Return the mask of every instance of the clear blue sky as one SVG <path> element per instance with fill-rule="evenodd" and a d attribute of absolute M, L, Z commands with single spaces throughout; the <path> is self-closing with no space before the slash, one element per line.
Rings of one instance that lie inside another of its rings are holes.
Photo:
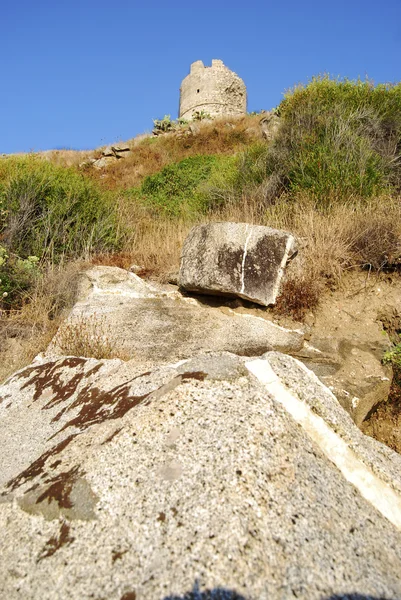
<path fill-rule="evenodd" d="M 247 0 L 160 1 L 156 0 L 67 0 L 1 0 L 0 25 L 0 153 L 67 147 L 83 149 L 130 138 L 152 128 L 152 119 L 168 114 L 177 117 L 180 82 L 189 71 L 190 62 L 200 59 L 208 66 L 213 58 L 221 59 L 244 79 L 248 89 L 248 110 L 268 109 L 278 104 L 285 90 L 322 72 L 354 78 L 367 76 L 377 82 L 399 81 L 401 77 L 401 0 Z"/>

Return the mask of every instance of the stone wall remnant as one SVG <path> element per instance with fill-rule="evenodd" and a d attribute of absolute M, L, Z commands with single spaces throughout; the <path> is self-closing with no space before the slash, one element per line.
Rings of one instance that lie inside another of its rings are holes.
<path fill-rule="evenodd" d="M 180 97 L 179 118 L 192 119 L 194 113 L 203 111 L 211 116 L 228 115 L 240 115 L 246 113 L 247 103 L 246 87 L 242 79 L 225 65 L 222 60 L 213 59 L 210 67 L 205 66 L 201 60 L 191 63 L 190 72 L 182 82 L 180 90 Z"/>

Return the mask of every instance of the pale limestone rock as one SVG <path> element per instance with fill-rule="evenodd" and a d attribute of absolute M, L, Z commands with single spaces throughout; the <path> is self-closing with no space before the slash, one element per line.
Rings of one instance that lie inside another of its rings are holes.
<path fill-rule="evenodd" d="M 129 271 L 135 274 L 139 274 L 144 271 L 144 267 L 136 264 L 132 264 L 129 268 Z"/>
<path fill-rule="evenodd" d="M 359 427 L 372 409 L 381 402 L 387 400 L 392 378 L 391 366 L 383 363 L 383 355 L 390 347 L 390 340 L 377 316 L 379 306 L 383 306 L 381 298 L 375 295 L 375 286 L 365 288 L 356 282 L 356 293 L 344 294 L 343 288 L 323 298 L 318 310 L 311 320 L 311 332 L 308 336 L 308 343 L 296 354 L 304 361 L 334 393 L 343 407 L 347 410 Z M 389 285 L 385 290 L 385 297 L 388 302 L 399 302 L 399 288 Z"/>
<path fill-rule="evenodd" d="M 115 154 L 114 149 L 112 146 L 108 146 L 102 151 L 102 155 L 106 157 L 113 157 Z"/>
<path fill-rule="evenodd" d="M 263 137 L 268 141 L 273 140 L 276 136 L 279 129 L 281 123 L 280 119 L 276 114 L 272 113 L 266 113 L 260 121 L 260 125 Z"/>
<path fill-rule="evenodd" d="M 122 144 L 113 145 L 112 148 L 112 150 L 117 154 L 125 154 L 130 152 L 130 150 L 131 150 L 129 145 L 124 143 L 120 143 Z"/>

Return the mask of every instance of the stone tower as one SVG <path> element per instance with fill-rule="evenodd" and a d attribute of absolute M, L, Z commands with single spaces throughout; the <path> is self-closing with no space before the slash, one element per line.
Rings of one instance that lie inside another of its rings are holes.
<path fill-rule="evenodd" d="M 205 67 L 201 60 L 191 63 L 190 72 L 182 82 L 180 90 L 180 97 L 179 118 L 191 119 L 195 111 L 204 111 L 212 116 L 225 115 L 240 115 L 246 113 L 247 101 L 246 86 L 239 76 L 224 65 L 223 61 L 212 59 L 212 67 Z"/>

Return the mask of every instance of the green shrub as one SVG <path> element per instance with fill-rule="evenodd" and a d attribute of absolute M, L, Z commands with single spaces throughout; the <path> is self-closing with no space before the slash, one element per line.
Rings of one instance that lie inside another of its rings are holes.
<path fill-rule="evenodd" d="M 156 135 L 160 133 L 164 133 L 176 130 L 177 128 L 186 126 L 190 122 L 183 118 L 179 118 L 176 120 L 172 120 L 170 115 L 166 115 L 161 119 L 154 119 L 153 122 L 154 128 L 154 132 Z"/>
<path fill-rule="evenodd" d="M 192 217 L 207 210 L 211 200 L 204 187 L 208 180 L 232 161 L 232 157 L 208 155 L 200 155 L 184 159 L 177 163 L 170 164 L 162 169 L 159 173 L 146 177 L 141 187 L 130 191 L 129 196 L 133 197 L 159 213 L 174 217 L 181 216 Z"/>
<path fill-rule="evenodd" d="M 175 122 L 171 120 L 171 116 L 170 115 L 166 115 L 161 119 L 154 119 L 153 122 L 154 126 L 154 130 L 158 132 L 167 132 L 173 130 L 175 127 Z"/>
<path fill-rule="evenodd" d="M 366 199 L 382 193 L 401 191 L 401 84 L 373 86 L 370 82 L 331 79 L 325 76 L 314 78 L 307 86 L 299 86 L 288 93 L 276 111 L 280 118 L 280 124 L 273 142 L 253 145 L 239 157 L 237 180 L 234 186 L 238 200 L 245 194 L 256 193 L 263 195 L 266 205 L 272 203 L 284 191 L 290 199 L 301 192 L 306 192 L 317 201 L 317 207 L 325 208 L 333 201 L 345 201 L 356 197 Z"/>
<path fill-rule="evenodd" d="M 35 256 L 30 256 L 25 259 L 22 259 L 16 256 L 9 256 L 4 246 L 0 245 L 0 309 L 17 308 L 24 293 L 28 291 L 40 274 L 39 262 L 39 258 Z"/>
<path fill-rule="evenodd" d="M 211 115 L 205 111 L 203 110 L 199 110 L 201 111 L 194 111 L 192 115 L 192 119 L 195 121 L 200 121 L 208 119 L 211 119 Z"/>
<path fill-rule="evenodd" d="M 393 348 L 385 352 L 383 358 L 383 362 L 386 364 L 391 364 L 392 366 L 397 368 L 398 372 L 401 372 L 401 341 L 397 344 L 395 344 Z"/>
<path fill-rule="evenodd" d="M 0 207 L 3 211 L 1 235 L 2 243 L 9 253 L 23 259 L 36 255 L 43 262 L 60 260 L 63 256 L 72 257 L 81 257 L 95 251 L 106 251 L 117 247 L 121 239 L 121 235 L 116 208 L 110 196 L 101 191 L 94 182 L 74 170 L 56 166 L 42 159 L 30 156 L 22 158 L 12 158 L 2 159 L 0 163 Z"/>
<path fill-rule="evenodd" d="M 393 371 L 393 378 L 390 392 L 389 397 L 389 401 L 393 403 L 396 402 L 400 405 L 401 397 L 401 337 L 399 343 L 395 344 L 392 349 L 384 353 L 383 362 L 386 364 L 391 364 Z"/>
<path fill-rule="evenodd" d="M 325 205 L 331 197 L 345 199 L 354 196 L 366 198 L 393 188 L 400 189 L 401 173 L 398 159 L 401 146 L 401 85 L 391 86 L 380 85 L 375 87 L 369 82 L 342 80 L 334 80 L 326 76 L 313 79 L 307 86 L 299 86 L 289 93 L 279 107 L 281 123 L 277 138 L 267 153 L 268 171 L 279 173 L 282 186 L 292 192 L 307 190 Z"/>

